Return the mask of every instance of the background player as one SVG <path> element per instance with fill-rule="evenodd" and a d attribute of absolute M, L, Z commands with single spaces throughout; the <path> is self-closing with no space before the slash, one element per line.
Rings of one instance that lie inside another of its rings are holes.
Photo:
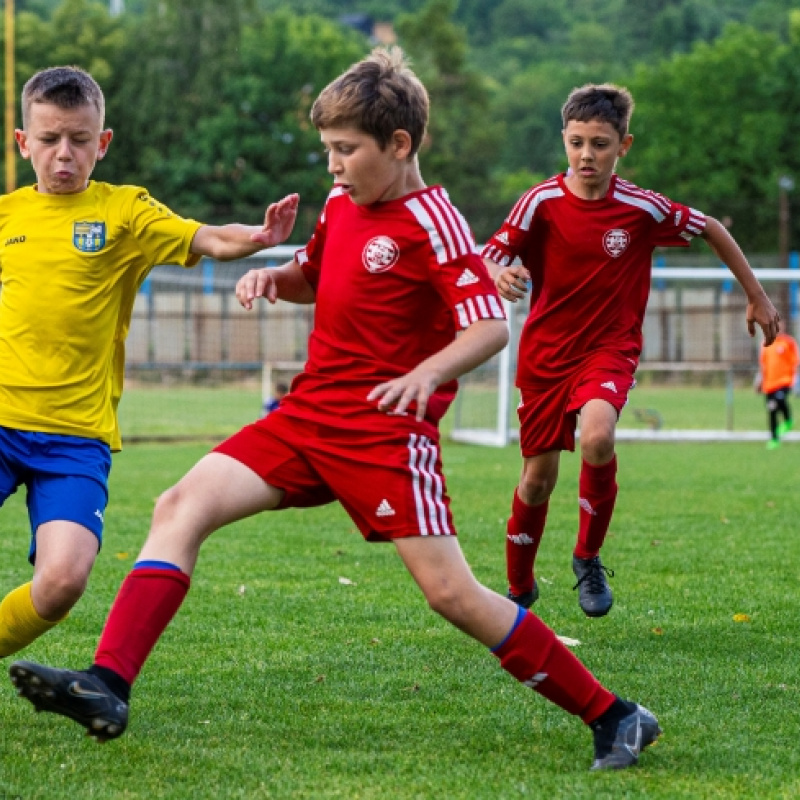
<path fill-rule="evenodd" d="M 760 367 L 756 380 L 756 389 L 764 394 L 768 413 L 768 422 L 770 433 L 770 438 L 767 443 L 767 449 L 771 450 L 780 446 L 780 436 L 792 429 L 793 421 L 789 399 L 796 380 L 797 369 L 800 362 L 800 354 L 796 340 L 785 332 L 785 326 L 781 321 L 779 334 L 771 345 L 763 344 L 760 351 L 759 363 Z M 779 416 L 783 416 L 783 421 L 779 422 Z"/>
<path fill-rule="evenodd" d="M 438 423 L 455 395 L 456 378 L 501 350 L 509 334 L 498 295 L 475 248 L 470 230 L 441 187 L 425 187 L 416 158 L 428 118 L 428 94 L 396 50 L 375 52 L 325 88 L 312 107 L 312 121 L 320 131 L 335 184 L 310 242 L 285 267 L 251 271 L 237 284 L 237 297 L 246 309 L 259 297 L 317 304 L 306 365 L 277 409 L 218 446 L 158 500 L 150 534 L 110 613 L 91 669 L 82 673 L 23 662 L 11 665 L 14 684 L 37 708 L 69 716 L 102 740 L 120 735 L 127 725 L 129 690 L 150 651 L 185 598 L 202 542 L 218 527 L 262 511 L 340 501 L 367 540 L 392 542 L 433 610 L 490 649 L 513 676 L 593 727 L 596 769 L 627 767 L 660 732 L 656 719 L 646 710 L 606 691 L 538 617 L 478 584 L 464 558 L 455 535 L 440 459 Z"/>
<path fill-rule="evenodd" d="M 36 74 L 25 84 L 22 94 L 23 129 L 15 131 L 21 155 L 31 160 L 38 183 L 0 197 L 0 506 L 24 482 L 32 534 L 29 558 L 34 565 L 33 579 L 12 591 L 0 602 L 0 658 L 16 652 L 61 621 L 83 593 L 102 538 L 111 452 L 121 447 L 116 412 L 123 388 L 124 346 L 137 289 L 155 264 L 195 265 L 203 254 L 222 260 L 240 258 L 283 240 L 292 229 L 298 197 L 289 197 L 268 209 L 263 228 L 242 225 L 210 226 L 180 218 L 138 186 L 114 186 L 89 180 L 97 160 L 105 157 L 113 132 L 104 127 L 104 96 L 90 75 L 75 67 L 55 67 Z"/>
<path fill-rule="evenodd" d="M 516 383 L 520 390 L 521 448 L 524 462 L 507 527 L 506 555 L 510 597 L 527 608 L 539 597 L 533 566 L 546 521 L 549 498 L 557 482 L 561 450 L 574 450 L 576 422 L 580 414 L 581 469 L 579 491 L 579 528 L 572 562 L 581 609 L 589 616 L 604 616 L 612 607 L 612 596 L 599 554 L 607 533 L 617 495 L 615 437 L 618 416 L 632 387 L 642 344 L 642 323 L 649 291 L 652 251 L 659 246 L 686 247 L 695 236 L 704 238 L 721 261 L 727 265 L 747 293 L 747 325 L 752 336 L 758 323 L 769 345 L 777 334 L 778 314 L 757 281 L 742 251 L 722 224 L 700 212 L 618 178 L 614 172 L 618 158 L 625 156 L 634 140 L 628 129 L 634 101 L 626 89 L 608 85 L 589 85 L 573 90 L 562 109 L 563 137 L 570 170 L 527 190 L 482 252 L 502 296 L 513 302 L 523 298 L 532 282 L 530 312 L 520 338 Z"/>

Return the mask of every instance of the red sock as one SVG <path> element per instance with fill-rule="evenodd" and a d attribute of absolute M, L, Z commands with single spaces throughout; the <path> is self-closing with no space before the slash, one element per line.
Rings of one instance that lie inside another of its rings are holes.
<path fill-rule="evenodd" d="M 533 567 L 540 542 L 544 531 L 549 501 L 531 507 L 520 500 L 517 489 L 515 490 L 512 506 L 512 514 L 507 523 L 506 556 L 507 575 L 510 591 L 516 596 L 532 591 L 534 581 Z"/>
<path fill-rule="evenodd" d="M 133 683 L 152 649 L 182 603 L 189 589 L 190 577 L 178 569 L 135 568 L 126 578 L 120 589 L 109 614 L 95 656 L 94 664 L 113 670 L 129 684 Z"/>
<path fill-rule="evenodd" d="M 514 677 L 569 713 L 580 716 L 588 725 L 608 709 L 615 700 L 615 695 L 603 687 L 590 671 L 580 662 L 556 636 L 554 632 L 531 612 L 527 612 L 521 621 L 506 640 L 493 652 L 500 660 L 501 666 Z"/>
<path fill-rule="evenodd" d="M 593 466 L 583 459 L 579 482 L 580 515 L 578 539 L 574 552 L 575 556 L 585 559 L 592 558 L 598 554 L 606 538 L 614 508 L 617 492 L 616 476 L 617 468 L 617 460 L 615 455 L 610 462 L 601 466 Z"/>

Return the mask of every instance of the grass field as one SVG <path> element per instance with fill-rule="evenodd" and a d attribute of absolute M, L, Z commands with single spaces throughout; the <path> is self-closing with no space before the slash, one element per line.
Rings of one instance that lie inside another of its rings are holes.
<path fill-rule="evenodd" d="M 261 407 L 261 386 L 250 384 L 241 386 L 225 386 L 217 388 L 179 387 L 142 388 L 136 385 L 125 392 L 120 408 L 120 419 L 123 432 L 129 439 L 162 437 L 166 436 L 223 438 L 258 417 Z M 766 416 L 763 397 L 746 388 L 736 389 L 729 407 L 724 386 L 710 387 L 661 386 L 643 383 L 630 394 L 630 400 L 621 417 L 620 428 L 647 429 L 654 410 L 660 419 L 664 429 L 725 429 L 766 431 Z M 479 427 L 493 426 L 496 421 L 496 397 L 493 392 L 473 388 L 466 396 L 464 411 L 464 424 Z M 448 431 L 451 421 L 448 415 L 442 429 Z"/>
<path fill-rule="evenodd" d="M 34 714 L 6 680 L 0 701 L 0 797 L 45 800 L 65 798 L 357 798 L 386 800 L 472 798 L 795 798 L 800 796 L 800 670 L 797 659 L 798 507 L 800 460 L 792 443 L 767 454 L 762 444 L 631 444 L 619 446 L 621 494 L 603 558 L 614 570 L 615 607 L 607 618 L 588 620 L 578 609 L 569 562 L 576 523 L 577 455 L 565 454 L 538 567 L 543 594 L 535 610 L 561 634 L 581 640 L 576 652 L 612 690 L 647 704 L 659 717 L 666 732 L 635 769 L 613 774 L 590 774 L 591 735 L 581 723 L 514 682 L 488 653 L 430 613 L 390 545 L 365 544 L 339 507 L 289 511 L 248 520 L 217 533 L 205 546 L 188 600 L 156 649 L 135 688 L 130 729 L 122 739 L 100 746 L 64 718 Z M 207 445 L 143 444 L 128 447 L 115 458 L 106 539 L 87 594 L 66 623 L 25 650 L 25 658 L 79 668 L 89 664 L 105 614 L 145 535 L 154 498 L 203 454 Z M 480 580 L 504 591 L 503 528 L 519 465 L 517 450 L 445 445 L 444 460 L 463 548 Z M 27 525 L 22 497 L 14 496 L 3 511 L 0 570 L 4 592 L 27 579 Z"/>

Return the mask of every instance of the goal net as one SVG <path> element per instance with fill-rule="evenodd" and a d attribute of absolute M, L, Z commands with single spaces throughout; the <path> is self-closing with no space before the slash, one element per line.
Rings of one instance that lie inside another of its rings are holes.
<path fill-rule="evenodd" d="M 644 323 L 644 347 L 637 375 L 637 383 L 621 416 L 617 436 L 618 440 L 764 440 L 768 437 L 763 397 L 753 391 L 762 335 L 750 338 L 745 321 L 747 299 L 738 284 L 726 268 L 653 267 L 652 288 Z M 528 311 L 527 302 L 505 303 L 511 332 L 510 343 L 502 353 L 461 379 L 461 388 L 449 416 L 451 438 L 458 442 L 502 446 L 519 437 L 516 409 L 520 397 L 514 385 L 519 337 Z M 785 320 L 787 332 L 797 337 L 800 320 L 798 313 L 798 285 L 800 269 L 756 269 L 757 276 Z M 799 266 L 793 253 L 792 266 Z M 787 438 L 800 438 L 795 432 Z"/>

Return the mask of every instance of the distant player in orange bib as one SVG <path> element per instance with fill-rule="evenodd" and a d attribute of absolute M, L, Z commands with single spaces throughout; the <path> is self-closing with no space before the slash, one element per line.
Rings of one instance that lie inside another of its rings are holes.
<path fill-rule="evenodd" d="M 770 434 L 767 449 L 775 449 L 780 446 L 780 436 L 792 429 L 793 423 L 792 415 L 788 400 L 795 382 L 798 365 L 800 361 L 800 353 L 796 340 L 785 332 L 785 325 L 780 322 L 780 330 L 774 342 L 770 346 L 762 345 L 759 358 L 760 370 L 756 380 L 756 389 L 765 395 Z M 779 416 L 783 416 L 783 421 L 779 422 Z"/>

